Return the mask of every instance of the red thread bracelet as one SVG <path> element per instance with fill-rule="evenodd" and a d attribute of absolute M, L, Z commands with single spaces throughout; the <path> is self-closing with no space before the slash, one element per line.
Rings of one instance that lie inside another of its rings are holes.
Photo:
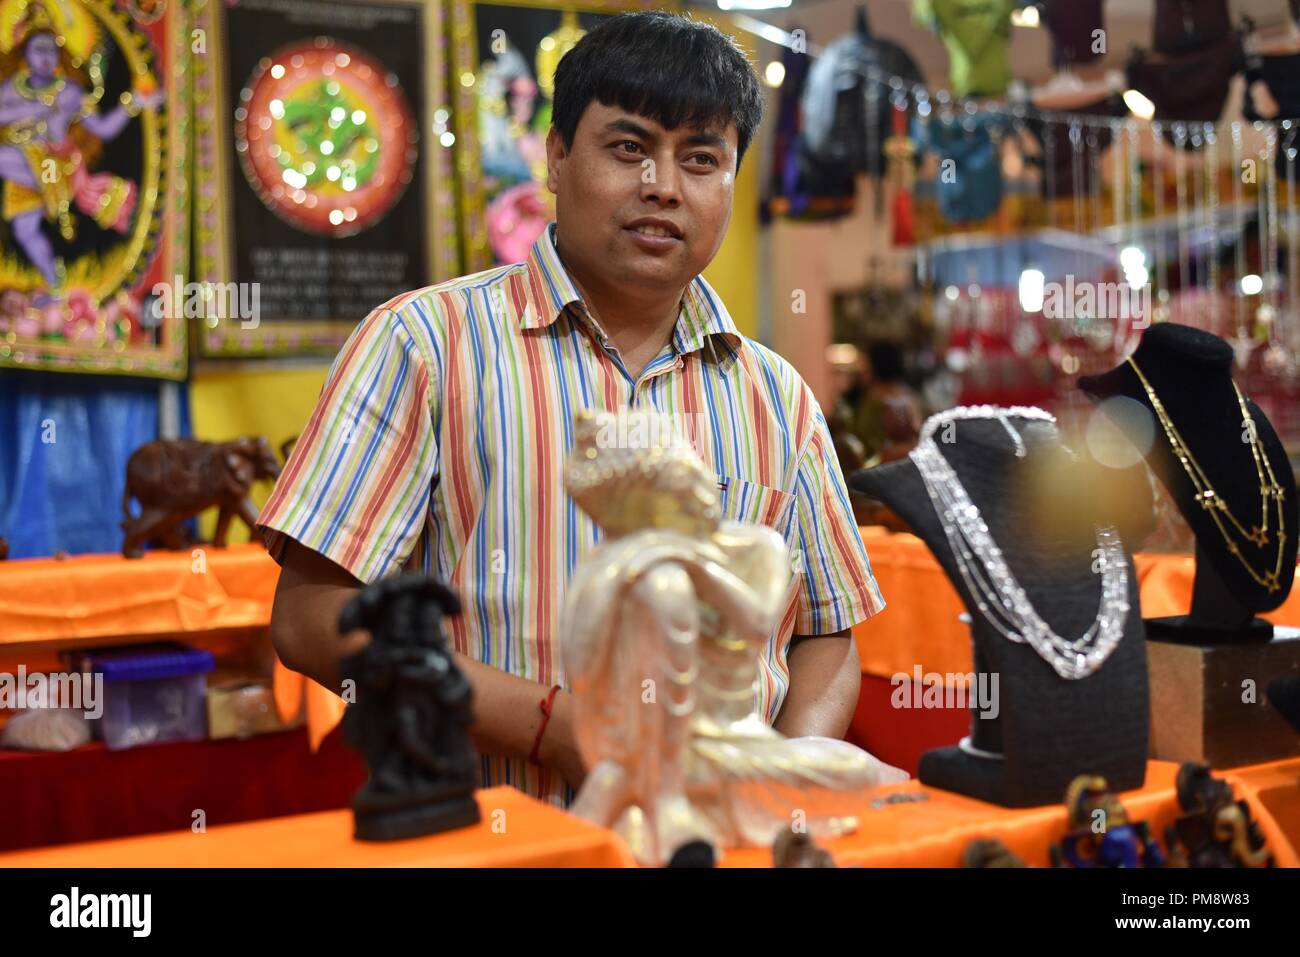
<path fill-rule="evenodd" d="M 535 765 L 540 765 L 539 752 L 542 738 L 550 719 L 553 709 L 554 700 L 558 692 L 562 690 L 560 685 L 554 685 L 547 696 L 539 701 L 539 707 L 542 713 L 543 717 L 538 729 L 528 760 Z"/>

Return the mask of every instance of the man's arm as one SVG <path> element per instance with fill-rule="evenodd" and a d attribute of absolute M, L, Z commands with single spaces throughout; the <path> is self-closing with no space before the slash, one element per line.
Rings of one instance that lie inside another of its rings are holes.
<path fill-rule="evenodd" d="M 341 688 L 339 661 L 363 647 L 369 639 L 363 632 L 338 634 L 340 611 L 363 586 L 357 579 L 334 562 L 288 538 L 272 612 L 271 635 L 275 649 L 284 664 L 338 693 Z M 473 660 L 457 652 L 455 660 L 474 689 L 474 722 L 470 730 L 475 746 L 482 752 L 517 758 L 528 758 L 542 716 L 537 703 L 550 691 L 546 687 Z M 573 734 L 571 697 L 563 691 L 557 695 L 539 754 L 542 764 L 560 773 L 572 786 L 580 785 L 585 774 Z"/>
<path fill-rule="evenodd" d="M 829 635 L 819 636 L 794 636 L 788 656 L 790 679 L 788 692 L 774 726 L 776 730 L 789 737 L 816 735 L 839 739 L 847 732 L 854 714 L 861 685 L 860 665 L 855 643 L 849 629 Z"/>

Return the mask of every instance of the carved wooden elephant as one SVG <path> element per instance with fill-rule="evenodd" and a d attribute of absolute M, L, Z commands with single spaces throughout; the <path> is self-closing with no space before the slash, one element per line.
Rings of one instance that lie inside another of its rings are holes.
<path fill-rule="evenodd" d="M 156 543 L 167 548 L 185 548 L 190 544 L 181 523 L 213 506 L 220 508 L 213 543 L 223 548 L 232 516 L 237 515 L 253 530 L 258 512 L 248 497 L 253 482 L 259 479 L 276 479 L 280 473 L 280 465 L 265 438 L 246 438 L 221 444 L 187 439 L 154 441 L 137 449 L 128 460 L 126 485 L 123 497 L 123 555 L 138 558 L 145 543 Z M 132 515 L 130 505 L 132 497 L 140 504 L 140 515 Z"/>

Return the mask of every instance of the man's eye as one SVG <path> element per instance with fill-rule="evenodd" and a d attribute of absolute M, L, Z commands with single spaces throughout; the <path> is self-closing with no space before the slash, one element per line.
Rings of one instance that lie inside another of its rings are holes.
<path fill-rule="evenodd" d="M 717 159 L 713 156 L 709 154 L 695 154 L 690 158 L 698 165 L 702 165 L 714 167 L 719 166 Z"/>
<path fill-rule="evenodd" d="M 620 151 L 627 152 L 640 151 L 640 145 L 634 141 L 621 141 L 613 145 Z M 631 150 L 623 149 L 626 147 L 631 147 Z"/>

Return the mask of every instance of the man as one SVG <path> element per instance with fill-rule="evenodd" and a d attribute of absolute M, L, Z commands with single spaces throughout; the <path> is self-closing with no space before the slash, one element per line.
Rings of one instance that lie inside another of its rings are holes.
<path fill-rule="evenodd" d="M 556 195 L 557 221 L 537 240 L 527 260 L 399 296 L 367 316 L 337 358 L 315 410 L 259 520 L 282 567 L 272 618 L 272 638 L 282 661 L 331 688 L 339 688 L 338 661 L 367 639 L 337 633 L 338 612 L 360 586 L 405 568 L 435 574 L 461 593 L 464 612 L 448 624 L 458 662 L 475 688 L 474 742 L 483 755 L 483 784 L 509 784 L 561 803 L 585 775 L 572 727 L 557 630 L 564 594 L 574 568 L 598 540 L 595 526 L 565 493 L 561 477 L 577 409 L 652 406 L 682 419 L 707 465 L 717 473 L 726 517 L 777 527 L 793 550 L 798 587 L 760 665 L 759 689 L 764 716 L 782 733 L 843 736 L 855 707 L 861 675 L 848 627 L 884 607 L 855 526 L 821 412 L 806 385 L 783 359 L 740 335 L 717 295 L 700 275 L 722 243 L 730 215 L 735 172 L 761 118 L 762 98 L 753 68 L 732 41 L 714 28 L 679 16 L 645 12 L 612 17 L 587 34 L 559 63 L 547 150 L 548 188 Z M 548 722 L 539 704 L 553 698 Z"/>

